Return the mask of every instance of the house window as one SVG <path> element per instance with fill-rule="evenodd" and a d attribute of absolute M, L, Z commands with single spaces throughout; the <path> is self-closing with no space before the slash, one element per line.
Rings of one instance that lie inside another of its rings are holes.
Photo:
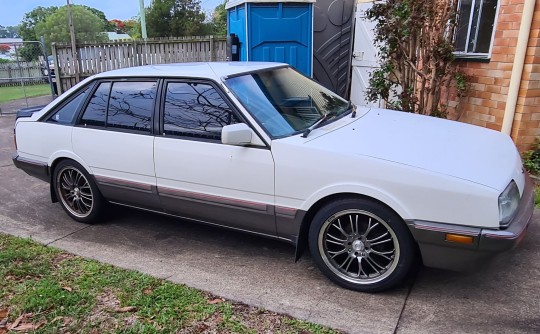
<path fill-rule="evenodd" d="M 489 57 L 490 50 L 492 43 L 498 5 L 498 0 L 460 0 L 458 10 L 458 20 L 455 39 L 455 51 L 457 57 L 474 57 L 485 58 Z"/>

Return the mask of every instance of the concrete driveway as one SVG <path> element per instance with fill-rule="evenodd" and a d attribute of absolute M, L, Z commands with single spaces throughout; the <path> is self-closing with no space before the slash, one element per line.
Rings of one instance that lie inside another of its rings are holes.
<path fill-rule="evenodd" d="M 0 232 L 26 237 L 80 255 L 126 268 L 133 269 L 210 292 L 223 297 L 283 313 L 353 333 L 540 333 L 540 213 L 536 212 L 527 237 L 519 249 L 499 256 L 496 260 L 473 273 L 464 274 L 422 268 L 415 279 L 402 287 L 386 293 L 366 294 L 341 289 L 327 280 L 306 254 L 298 263 L 293 263 L 294 249 L 289 245 L 256 237 L 120 207 L 111 208 L 107 220 L 97 225 L 85 225 L 70 220 L 59 205 L 50 203 L 48 185 L 27 175 L 13 166 L 11 160 L 13 149 L 12 128 L 14 117 L 0 117 Z"/>

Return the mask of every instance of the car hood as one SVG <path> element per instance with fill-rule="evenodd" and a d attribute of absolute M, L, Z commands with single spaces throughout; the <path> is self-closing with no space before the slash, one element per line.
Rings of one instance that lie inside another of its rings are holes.
<path fill-rule="evenodd" d="M 369 109 L 358 108 L 359 116 L 344 126 L 336 127 L 329 125 L 320 129 L 307 144 L 311 144 L 347 154 L 361 155 L 406 165 L 474 182 L 502 191 L 516 173 L 517 168 L 521 174 L 521 161 L 516 148 L 510 137 L 499 132 L 463 123 L 426 116 L 383 109 Z"/>

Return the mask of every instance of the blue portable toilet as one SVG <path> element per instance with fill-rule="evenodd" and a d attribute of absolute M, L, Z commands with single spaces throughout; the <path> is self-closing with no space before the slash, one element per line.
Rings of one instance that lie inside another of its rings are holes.
<path fill-rule="evenodd" d="M 238 38 L 239 46 L 233 45 L 233 53 L 238 46 L 239 61 L 270 61 L 287 63 L 308 76 L 312 76 L 313 66 L 313 4 L 316 0 L 297 0 L 293 2 L 270 0 L 233 0 L 226 3 L 228 21 L 227 30 L 229 35 L 233 34 Z"/>

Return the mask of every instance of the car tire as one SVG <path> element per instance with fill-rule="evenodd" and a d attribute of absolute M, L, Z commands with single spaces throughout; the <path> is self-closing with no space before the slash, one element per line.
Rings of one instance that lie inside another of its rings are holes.
<path fill-rule="evenodd" d="M 63 160 L 54 168 L 53 182 L 54 190 L 59 201 L 62 207 L 71 218 L 79 222 L 88 224 L 95 223 L 99 218 L 104 208 L 105 202 L 99 190 L 86 170 L 78 163 L 72 160 Z"/>
<path fill-rule="evenodd" d="M 380 202 L 364 198 L 343 198 L 326 204 L 315 214 L 310 227 L 308 238 L 310 250 L 314 260 L 323 273 L 331 280 L 341 286 L 348 289 L 365 292 L 378 292 L 390 289 L 400 284 L 415 267 L 416 245 L 405 223 L 400 216 Z"/>

